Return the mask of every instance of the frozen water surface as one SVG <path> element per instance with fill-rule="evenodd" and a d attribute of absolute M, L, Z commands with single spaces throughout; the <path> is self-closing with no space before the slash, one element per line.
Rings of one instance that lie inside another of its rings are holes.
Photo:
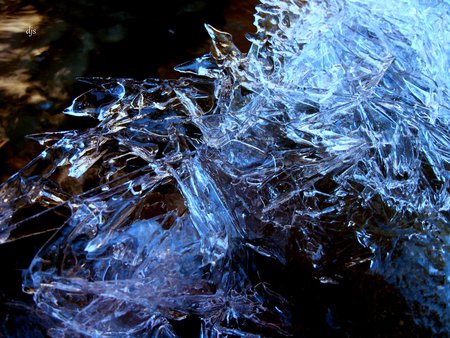
<path fill-rule="evenodd" d="M 33 294 L 38 309 L 57 320 L 48 333 L 53 336 L 132 336 L 177 337 L 173 323 L 188 318 L 199 318 L 202 337 L 291 335 L 293 323 L 289 301 L 257 275 L 251 257 L 266 257 L 275 265 L 288 263 L 293 255 L 301 258 L 316 279 L 324 283 L 340 283 L 347 270 L 357 269 L 380 276 L 402 294 L 417 323 L 437 335 L 450 333 L 450 183 L 450 72 L 450 5 L 449 1 L 416 0 L 316 1 L 262 0 L 255 13 L 256 34 L 249 36 L 253 45 L 246 54 L 234 46 L 230 35 L 206 26 L 212 40 L 211 53 L 176 68 L 190 77 L 173 80 L 87 79 L 93 89 L 75 99 L 65 113 L 98 119 L 96 128 L 32 136 L 46 148 L 40 156 L 0 187 L 0 241 L 5 243 L 54 230 L 54 234 L 32 261 L 24 279 L 24 290 Z"/>

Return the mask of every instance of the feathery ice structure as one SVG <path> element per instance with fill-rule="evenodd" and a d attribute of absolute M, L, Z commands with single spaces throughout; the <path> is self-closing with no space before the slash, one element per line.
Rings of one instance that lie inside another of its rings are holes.
<path fill-rule="evenodd" d="M 146 334 L 157 337 L 176 337 L 175 322 L 197 317 L 201 337 L 277 335 L 294 334 L 289 296 L 276 293 L 257 272 L 258 256 L 274 265 L 292 264 L 294 256 L 322 283 L 339 283 L 348 271 L 359 271 L 380 276 L 401 293 L 419 325 L 437 334 L 450 333 L 450 129 L 450 23 L 450 3 L 445 0 L 334 1 L 262 0 L 255 13 L 256 33 L 250 37 L 252 46 L 246 55 L 234 47 L 230 35 L 206 26 L 212 40 L 211 53 L 176 68 L 191 77 L 174 80 L 87 79 L 95 88 L 75 99 L 65 113 L 98 119 L 96 128 L 33 136 L 46 148 L 41 155 L 0 187 L 0 237 L 2 244 L 49 230 L 55 233 L 38 252 L 25 276 L 24 290 L 33 293 L 37 308 L 57 320 L 50 335 L 131 336 Z"/>

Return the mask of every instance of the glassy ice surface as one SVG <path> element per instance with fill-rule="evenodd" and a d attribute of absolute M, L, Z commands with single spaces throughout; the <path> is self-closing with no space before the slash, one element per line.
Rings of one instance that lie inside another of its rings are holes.
<path fill-rule="evenodd" d="M 33 294 L 38 309 L 58 320 L 49 329 L 49 335 L 127 336 L 147 333 L 156 337 L 176 337 L 172 322 L 186 318 L 199 317 L 202 337 L 269 335 L 289 335 L 293 325 L 287 300 L 274 292 L 263 279 L 256 283 L 250 267 L 253 256 L 267 257 L 275 264 L 285 264 L 293 254 L 300 257 L 322 283 L 339 283 L 346 270 L 361 269 L 380 276 L 401 292 L 418 324 L 436 333 L 448 334 L 450 330 L 450 184 L 450 71 L 450 5 L 448 1 L 374 1 L 283 1 L 262 0 L 255 13 L 256 34 L 249 36 L 253 46 L 244 54 L 234 46 L 230 35 L 206 26 L 212 40 L 211 53 L 176 68 L 190 77 L 174 80 L 86 79 L 94 88 L 74 100 L 65 113 L 98 119 L 97 128 L 33 136 L 46 147 L 40 156 L 0 187 L 0 237 L 2 244 L 44 232 L 56 231 L 32 261 L 24 279 L 24 290 Z"/>

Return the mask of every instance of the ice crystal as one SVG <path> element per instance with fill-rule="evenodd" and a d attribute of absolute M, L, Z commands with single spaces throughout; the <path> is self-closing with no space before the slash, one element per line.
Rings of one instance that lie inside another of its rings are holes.
<path fill-rule="evenodd" d="M 176 68 L 192 77 L 173 80 L 87 79 L 95 87 L 75 100 L 65 113 L 98 119 L 96 128 L 34 136 L 45 148 L 42 154 L 0 188 L 1 241 L 5 243 L 46 231 L 56 231 L 33 260 L 24 280 L 24 290 L 33 293 L 37 307 L 61 322 L 50 329 L 50 335 L 122 336 L 148 334 L 159 337 L 177 336 L 173 322 L 195 317 L 200 319 L 202 337 L 232 336 L 287 335 L 293 333 L 289 302 L 256 277 L 250 262 L 254 256 L 269 257 L 274 264 L 287 264 L 294 255 L 310 266 L 315 278 L 324 283 L 339 283 L 346 270 L 358 268 L 379 275 L 401 292 L 419 324 L 437 333 L 448 334 L 450 329 L 450 184 L 450 73 L 450 3 L 436 0 L 333 1 L 262 0 L 255 13 L 256 33 L 249 37 L 252 43 L 249 53 L 243 53 L 234 46 L 230 35 L 206 26 L 212 40 L 211 53 Z"/>

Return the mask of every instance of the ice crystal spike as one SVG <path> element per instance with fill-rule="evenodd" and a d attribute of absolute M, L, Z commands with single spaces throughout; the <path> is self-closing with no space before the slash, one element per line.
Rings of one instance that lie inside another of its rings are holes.
<path fill-rule="evenodd" d="M 196 320 L 200 337 L 239 336 L 243 337 L 300 335 L 305 321 L 293 314 L 301 301 L 269 282 L 273 277 L 261 268 L 270 263 L 272 272 L 297 264 L 323 284 L 338 284 L 353 274 L 378 276 L 401 293 L 417 324 L 435 334 L 450 335 L 450 72 L 450 4 L 446 1 L 420 0 L 362 0 L 326 1 L 262 0 L 255 13 L 256 33 L 250 37 L 253 46 L 244 55 L 234 45 L 230 35 L 207 26 L 212 42 L 211 53 L 177 68 L 194 76 L 173 80 L 91 79 L 93 89 L 75 99 L 65 113 L 96 118 L 99 124 L 93 129 L 32 136 L 46 147 L 42 154 L 0 187 L 0 242 L 6 243 L 45 232 L 55 232 L 33 259 L 24 279 L 24 290 L 33 294 L 37 309 L 53 318 L 47 321 L 50 335 L 178 337 L 177 323 Z M 333 331 L 347 324 L 327 309 L 326 321 Z"/>
<path fill-rule="evenodd" d="M 209 34 L 212 40 L 212 54 L 216 60 L 220 60 L 227 57 L 234 58 L 239 57 L 241 54 L 237 47 L 234 44 L 232 40 L 232 36 L 228 33 L 220 31 L 209 25 L 204 25 Z"/>

